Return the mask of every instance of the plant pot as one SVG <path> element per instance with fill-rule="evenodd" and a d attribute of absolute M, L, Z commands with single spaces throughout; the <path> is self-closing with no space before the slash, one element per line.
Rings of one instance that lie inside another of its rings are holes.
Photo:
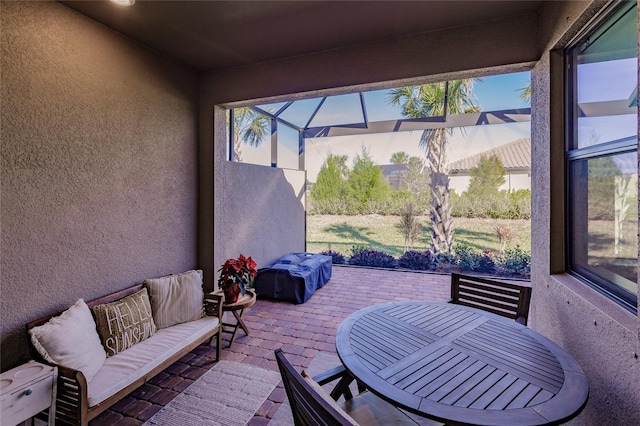
<path fill-rule="evenodd" d="M 232 287 L 223 289 L 225 299 L 225 303 L 228 304 L 236 303 L 238 299 L 239 295 L 241 291 L 240 287 L 238 284 L 234 284 Z"/>

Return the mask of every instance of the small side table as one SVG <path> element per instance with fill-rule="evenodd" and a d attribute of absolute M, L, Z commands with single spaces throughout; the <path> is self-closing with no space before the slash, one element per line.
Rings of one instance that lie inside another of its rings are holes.
<path fill-rule="evenodd" d="M 254 305 L 256 301 L 256 295 L 255 291 L 251 289 L 247 289 L 244 295 L 240 295 L 237 301 L 234 303 L 229 304 L 223 301 L 222 312 L 231 312 L 235 319 L 236 323 L 230 323 L 222 322 L 222 326 L 221 331 L 232 335 L 228 346 L 230 348 L 235 339 L 239 327 L 242 329 L 248 337 L 250 335 L 249 330 L 242 318 L 244 311 Z M 215 294 L 223 294 L 223 290 L 218 290 L 212 293 Z"/>
<path fill-rule="evenodd" d="M 43 410 L 49 410 L 49 425 L 53 425 L 55 421 L 55 407 L 57 372 L 57 368 L 34 361 L 31 361 L 0 374 L 0 410 L 2 414 L 2 425 L 15 425 L 28 420 Z"/>

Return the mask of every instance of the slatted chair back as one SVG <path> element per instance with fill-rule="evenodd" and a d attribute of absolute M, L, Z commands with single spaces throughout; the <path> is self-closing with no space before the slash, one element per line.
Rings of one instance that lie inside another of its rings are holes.
<path fill-rule="evenodd" d="M 276 358 L 288 399 L 290 404 L 295 426 L 317 426 L 321 425 L 334 426 L 342 426 L 353 425 L 353 420 L 347 418 L 323 398 L 300 373 L 299 374 L 286 358 L 281 349 L 276 349 L 275 354 Z"/>
<path fill-rule="evenodd" d="M 531 287 L 498 281 L 490 279 L 451 273 L 451 303 L 458 304 L 480 309 L 513 319 L 522 324 L 527 325 L 531 295 Z"/>

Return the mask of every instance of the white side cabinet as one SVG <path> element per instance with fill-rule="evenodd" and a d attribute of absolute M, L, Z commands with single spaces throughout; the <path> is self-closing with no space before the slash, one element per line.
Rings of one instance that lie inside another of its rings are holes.
<path fill-rule="evenodd" d="M 49 424 L 53 425 L 55 421 L 55 396 L 57 373 L 57 368 L 33 361 L 31 361 L 0 374 L 0 425 L 5 426 L 13 426 L 30 419 L 41 411 L 49 409 Z"/>

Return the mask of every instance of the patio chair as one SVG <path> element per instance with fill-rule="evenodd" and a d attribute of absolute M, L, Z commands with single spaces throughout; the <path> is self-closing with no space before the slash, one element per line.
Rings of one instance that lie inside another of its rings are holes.
<path fill-rule="evenodd" d="M 531 287 L 508 283 L 490 279 L 451 273 L 451 303 L 467 306 L 480 309 L 513 319 L 526 326 L 529 313 L 531 294 Z"/>
<path fill-rule="evenodd" d="M 332 369 L 328 374 L 324 373 L 316 377 L 322 377 L 319 382 L 308 376 L 305 371 L 299 373 L 289 362 L 281 349 L 276 349 L 275 355 L 292 412 L 295 426 L 307 426 L 326 425 L 330 426 L 349 425 L 416 425 L 418 424 L 400 410 L 368 391 L 364 392 L 352 397 L 347 384 L 353 380 L 342 366 Z M 324 390 L 321 385 L 331 382 L 340 379 L 331 395 Z M 339 404 L 337 400 L 341 395 L 333 396 L 337 388 L 337 393 L 344 393 L 345 400 Z M 345 382 L 347 392 L 343 392 Z"/>

